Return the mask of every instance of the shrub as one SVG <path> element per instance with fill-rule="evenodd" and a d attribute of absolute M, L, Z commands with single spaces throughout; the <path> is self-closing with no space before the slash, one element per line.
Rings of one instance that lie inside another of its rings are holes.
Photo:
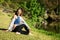
<path fill-rule="evenodd" d="M 25 12 L 28 12 L 23 14 L 27 15 L 30 20 L 32 20 L 34 26 L 35 25 L 36 25 L 37 21 L 38 23 L 37 25 L 40 25 L 37 27 L 41 26 L 42 23 L 41 23 L 43 19 L 41 18 L 44 14 L 45 10 L 43 6 L 41 6 L 41 4 L 36 1 L 38 0 L 30 0 L 29 2 L 25 2 L 27 1 L 20 3 L 20 7 L 22 7 L 27 11 Z M 39 20 L 40 21 L 38 21 L 38 20 Z"/>

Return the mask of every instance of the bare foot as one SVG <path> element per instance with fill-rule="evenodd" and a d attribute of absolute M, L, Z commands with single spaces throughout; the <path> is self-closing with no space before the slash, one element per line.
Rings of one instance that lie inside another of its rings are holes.
<path fill-rule="evenodd" d="M 29 35 L 34 35 L 31 33 L 29 33 Z"/>
<path fill-rule="evenodd" d="M 16 32 L 16 34 L 21 34 L 18 32 Z"/>

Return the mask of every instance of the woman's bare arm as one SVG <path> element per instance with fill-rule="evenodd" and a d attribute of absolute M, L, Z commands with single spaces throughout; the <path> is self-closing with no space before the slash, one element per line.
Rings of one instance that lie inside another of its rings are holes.
<path fill-rule="evenodd" d="M 11 31 L 13 30 L 14 20 L 15 22 L 16 16 L 17 15 L 14 15 L 9 26 L 8 30 Z"/>

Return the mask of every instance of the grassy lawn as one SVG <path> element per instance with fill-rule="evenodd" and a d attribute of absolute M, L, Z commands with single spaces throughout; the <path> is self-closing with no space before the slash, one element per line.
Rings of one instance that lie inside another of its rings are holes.
<path fill-rule="evenodd" d="M 43 30 L 38 30 L 34 28 L 31 27 L 31 31 L 32 35 L 26 35 L 22 34 L 18 35 L 12 32 L 6 32 L 2 30 L 1 29 L 7 29 L 10 22 L 10 18 L 12 18 L 8 16 L 8 14 L 1 11 L 0 10 L 0 40 L 60 40 L 60 34 L 56 34 L 52 32 L 48 32 Z"/>

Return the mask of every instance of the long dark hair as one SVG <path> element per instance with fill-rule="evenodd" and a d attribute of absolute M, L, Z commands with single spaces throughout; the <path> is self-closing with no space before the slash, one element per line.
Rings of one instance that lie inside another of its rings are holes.
<path fill-rule="evenodd" d="M 18 10 L 21 10 L 23 14 L 23 8 L 19 8 L 15 11 L 15 15 L 19 16 L 18 15 L 17 11 L 18 13 Z M 21 13 L 20 17 L 22 15 Z"/>

